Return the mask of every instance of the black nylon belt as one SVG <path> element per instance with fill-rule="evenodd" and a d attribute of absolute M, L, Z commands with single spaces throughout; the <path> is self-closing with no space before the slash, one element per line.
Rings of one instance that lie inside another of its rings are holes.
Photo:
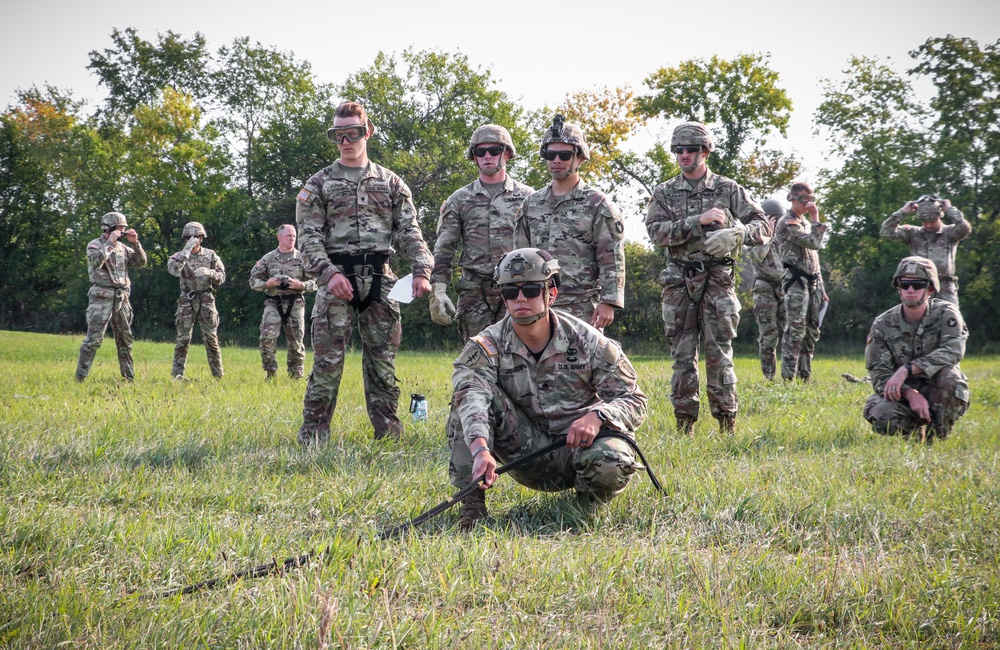
<path fill-rule="evenodd" d="M 296 301 L 303 296 L 300 294 L 283 294 L 281 295 L 268 296 L 266 300 L 276 304 L 281 321 L 282 328 L 286 327 L 292 310 Z"/>
<path fill-rule="evenodd" d="M 791 277 L 785 282 L 782 288 L 786 293 L 792 284 L 798 282 L 802 285 L 803 289 L 808 289 L 815 286 L 819 279 L 819 274 L 811 274 L 793 265 L 786 264 L 784 268 L 791 273 Z"/>
<path fill-rule="evenodd" d="M 245 578 L 257 578 L 303 566 L 315 557 L 325 555 L 328 548 L 318 552 L 313 551 L 288 558 L 280 563 L 276 560 L 257 566 L 232 573 L 224 577 L 215 578 L 191 585 L 169 589 L 146 597 L 158 597 L 162 598 L 178 595 L 186 595 L 199 591 L 233 583 Z M 435 507 L 404 523 L 395 525 L 378 532 L 375 537 L 379 541 L 389 539 L 418 525 L 446 511 L 479 488 L 480 483 L 485 480 L 485 475 L 480 475 L 469 484 Z M 654 487 L 660 492 L 665 492 L 635 440 L 619 432 L 608 429 L 601 429 L 595 439 L 611 437 L 617 438 L 627 443 L 640 459 Z M 566 436 L 559 436 L 553 443 L 508 463 L 496 470 L 497 475 L 504 474 L 547 454 L 559 449 L 566 445 Z"/>
<path fill-rule="evenodd" d="M 375 252 L 356 254 L 335 254 L 328 256 L 333 264 L 341 265 L 344 269 L 344 274 L 350 282 L 353 291 L 353 295 L 350 304 L 360 313 L 364 311 L 374 302 L 381 301 L 381 288 L 384 266 L 389 256 L 385 253 Z M 360 299 L 360 294 L 357 281 L 356 266 L 370 266 L 372 270 L 372 285 L 364 300 Z"/>

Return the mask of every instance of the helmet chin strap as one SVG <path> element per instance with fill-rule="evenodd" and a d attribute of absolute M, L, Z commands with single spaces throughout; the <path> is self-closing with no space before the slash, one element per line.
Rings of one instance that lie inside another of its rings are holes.
<path fill-rule="evenodd" d="M 529 316 L 519 317 L 511 316 L 512 320 L 519 325 L 529 325 L 538 321 L 547 316 L 550 306 L 549 301 L 548 286 L 546 286 L 543 292 L 543 308 L 541 312 Z"/>

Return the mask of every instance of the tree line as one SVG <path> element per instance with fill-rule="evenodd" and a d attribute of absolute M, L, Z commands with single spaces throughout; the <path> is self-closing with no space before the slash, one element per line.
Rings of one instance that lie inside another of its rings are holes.
<path fill-rule="evenodd" d="M 679 172 L 669 151 L 669 124 L 693 118 L 710 124 L 718 146 L 709 167 L 738 181 L 759 198 L 784 189 L 801 173 L 801 161 L 771 143 L 786 130 L 794 106 L 767 54 L 742 54 L 733 59 L 694 59 L 650 72 L 641 91 L 621 87 L 573 92 L 556 107 L 524 107 L 498 85 L 490 70 L 476 66 L 462 54 L 413 50 L 378 54 L 371 65 L 334 84 L 317 80 L 308 61 L 243 37 L 212 51 L 200 32 L 189 38 L 169 31 L 148 42 L 133 29 L 113 30 L 110 47 L 90 52 L 88 66 L 107 96 L 92 110 L 65 88 L 23 88 L 0 117 L 0 328 L 53 332 L 84 331 L 87 285 L 84 248 L 99 232 L 99 216 L 113 209 L 125 213 L 148 251 L 150 268 L 132 273 L 137 337 L 172 339 L 177 280 L 165 273 L 166 258 L 181 247 L 180 232 L 185 221 L 201 221 L 210 233 L 206 242 L 226 263 L 228 279 L 218 295 L 222 340 L 243 343 L 256 341 L 262 295 L 251 291 L 247 281 L 254 262 L 274 247 L 276 226 L 294 221 L 295 197 L 305 179 L 338 156 L 325 134 L 337 102 L 347 99 L 363 102 L 379 128 L 369 144 L 370 158 L 400 174 L 411 188 L 426 241 L 433 248 L 439 206 L 452 191 L 472 181 L 476 172 L 464 155 L 472 130 L 488 122 L 507 126 L 519 153 L 509 166 L 512 176 L 537 188 L 549 181 L 535 154 L 542 134 L 556 111 L 583 125 L 594 154 L 581 171 L 587 182 L 610 193 L 632 223 L 641 222 L 654 185 Z M 983 326 L 997 317 L 1000 238 L 997 215 L 1000 198 L 1000 42 L 985 45 L 952 35 L 928 39 L 910 52 L 912 66 L 903 72 L 876 58 L 852 57 L 839 78 L 822 80 L 823 101 L 813 117 L 814 134 L 828 144 L 831 163 L 817 178 L 820 206 L 833 232 L 821 257 L 831 302 L 822 340 L 860 345 L 874 316 L 898 301 L 889 289 L 892 271 L 907 249 L 878 235 L 881 222 L 907 201 L 929 192 L 949 198 L 970 220 L 974 232 L 960 244 L 957 264 L 963 313 L 972 325 L 972 345 L 989 346 L 1000 340 L 1000 330 Z M 608 333 L 631 343 L 663 341 L 657 280 L 663 257 L 644 240 L 626 245 L 626 307 Z M 458 345 L 457 334 L 432 324 L 424 300 L 403 307 L 405 346 Z M 666 136 L 643 153 L 633 150 L 637 135 L 658 126 Z M 740 341 L 749 344 L 755 336 L 753 318 L 743 318 Z M 917 99 L 915 83 L 929 82 L 935 91 L 927 102 Z M 740 296 L 748 309 L 749 291 Z"/>

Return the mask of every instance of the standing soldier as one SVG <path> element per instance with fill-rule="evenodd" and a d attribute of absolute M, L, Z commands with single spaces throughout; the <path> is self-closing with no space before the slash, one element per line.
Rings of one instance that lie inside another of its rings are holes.
<path fill-rule="evenodd" d="M 257 262 L 251 272 L 250 286 L 253 290 L 265 292 L 264 310 L 260 328 L 259 342 L 263 366 L 268 380 L 274 379 L 278 366 L 276 356 L 277 340 L 281 331 L 285 332 L 287 347 L 287 368 L 289 377 L 296 379 L 303 378 L 305 351 L 303 342 L 305 327 L 304 293 L 316 290 L 316 281 L 306 277 L 304 256 L 295 248 L 296 236 L 295 226 L 285 223 L 277 230 L 278 248 L 268 253 Z"/>
<path fill-rule="evenodd" d="M 605 428 L 632 439 L 647 413 L 647 398 L 636 384 L 636 372 L 618 345 L 582 321 L 552 307 L 558 298 L 560 264 L 548 252 L 527 247 L 509 252 L 496 267 L 496 281 L 501 287 L 509 315 L 472 338 L 454 364 L 452 410 L 447 426 L 451 457 L 449 472 L 452 485 L 463 488 L 479 475 L 486 475 L 481 488 L 464 499 L 459 525 L 467 530 L 487 514 L 484 491 L 496 481 L 497 459 L 507 462 L 547 446 L 563 435 L 567 445 L 510 474 L 519 483 L 536 490 L 557 491 L 575 488 L 579 504 L 586 508 L 607 502 L 624 489 L 638 466 L 629 444 L 618 437 L 596 437 Z"/>
<path fill-rule="evenodd" d="M 744 247 L 752 263 L 754 272 L 753 297 L 753 311 L 759 332 L 758 342 L 761 370 L 766 379 L 773 380 L 776 373 L 777 364 L 776 351 L 784 326 L 785 319 L 784 308 L 784 292 L 782 288 L 782 277 L 783 269 L 777 247 L 773 239 L 763 246 Z M 774 229 L 779 218 L 785 211 L 780 202 L 774 199 L 770 199 L 763 202 L 761 206 L 766 216 L 769 226 Z"/>
<path fill-rule="evenodd" d="M 955 257 L 958 243 L 971 233 L 971 226 L 961 211 L 951 205 L 950 201 L 933 195 L 923 195 L 915 201 L 909 201 L 899 210 L 891 215 L 881 226 L 881 236 L 903 242 L 909 246 L 911 256 L 920 256 L 930 259 L 936 264 L 941 289 L 935 297 L 958 305 L 958 278 L 955 271 Z M 922 227 L 899 224 L 905 217 L 914 213 L 922 222 Z M 942 221 L 942 215 L 947 215 L 953 223 L 945 226 Z"/>
<path fill-rule="evenodd" d="M 647 211 L 646 228 L 652 242 L 667 251 L 667 266 L 660 276 L 664 328 L 673 361 L 671 399 L 679 433 L 691 434 L 699 413 L 698 347 L 700 338 L 704 338 L 706 353 L 707 394 L 712 415 L 718 420 L 721 431 L 733 433 L 738 409 L 731 341 L 736 335 L 740 308 L 734 285 L 734 257 L 744 242 L 751 246 L 767 244 L 771 230 L 760 208 L 737 182 L 710 172 L 706 160 L 715 147 L 707 126 L 699 122 L 688 122 L 675 127 L 670 146 L 683 173 L 655 187 Z"/>
<path fill-rule="evenodd" d="M 971 399 L 967 379 L 959 367 L 964 354 L 968 331 L 957 306 L 949 301 L 933 299 L 939 286 L 936 264 L 928 259 L 914 256 L 902 259 L 893 277 L 893 287 L 897 289 L 901 303 L 877 317 L 867 338 L 866 364 L 875 393 L 869 397 L 864 406 L 864 417 L 878 433 L 911 435 L 929 443 L 935 438 L 946 439 L 959 418 L 966 412 Z"/>
<path fill-rule="evenodd" d="M 785 293 L 785 328 L 782 340 L 782 378 L 788 382 L 797 376 L 804 381 L 809 381 L 811 374 L 811 363 L 820 333 L 820 313 L 826 298 L 818 255 L 827 227 L 819 215 L 812 189 L 807 183 L 794 183 L 787 198 L 792 202 L 789 211 L 778 220 L 772 245 L 777 245 L 783 267 L 782 288 Z"/>
<path fill-rule="evenodd" d="M 493 281 L 493 271 L 503 255 L 512 248 L 514 217 L 525 197 L 535 191 L 530 187 L 518 182 L 506 175 L 506 161 L 515 158 L 515 148 L 509 132 L 502 126 L 489 124 L 477 128 L 472 135 L 467 157 L 477 165 L 479 173 L 478 179 L 454 192 L 442 205 L 434 250 L 434 267 L 431 277 L 433 292 L 430 298 L 430 313 L 433 321 L 440 325 L 449 325 L 457 316 L 459 333 L 463 341 L 503 318 L 506 311 L 500 292 Z M 458 312 L 445 291 L 452 277 L 455 254 L 460 245 L 462 250 L 459 262 L 462 277 L 457 281 Z"/>
<path fill-rule="evenodd" d="M 146 264 L 147 258 L 134 229 L 128 228 L 125 215 L 117 212 L 109 212 L 100 219 L 102 235 L 88 244 L 86 254 L 91 287 L 88 293 L 88 306 L 86 314 L 88 330 L 80 349 L 76 380 L 82 383 L 88 375 L 97 351 L 103 340 L 109 321 L 115 338 L 121 375 L 128 381 L 134 380 L 134 370 L 131 350 L 133 342 L 131 327 L 133 312 L 129 301 L 131 284 L 128 274 L 128 268 L 143 268 Z M 118 241 L 123 234 L 133 248 Z"/>
<path fill-rule="evenodd" d="M 367 410 L 377 439 L 400 436 L 403 428 L 396 411 L 400 392 L 395 377 L 395 357 L 402 337 L 398 303 L 387 297 L 397 279 L 387 263 L 395 251 L 391 244 L 400 246 L 412 264 L 414 298 L 429 293 L 433 259 L 422 237 L 409 187 L 394 173 L 368 160 L 366 143 L 376 130 L 361 104 L 346 101 L 338 106 L 328 136 L 337 144 L 340 158 L 311 177 L 297 196 L 296 216 L 301 247 L 310 275 L 317 278 L 319 288 L 312 314 L 311 335 L 315 358 L 304 398 L 303 421 L 297 436 L 301 445 L 326 443 L 342 377 L 347 342 L 357 315 L 362 343 L 362 365 Z"/>
<path fill-rule="evenodd" d="M 215 288 L 225 282 L 225 269 L 220 257 L 212 250 L 201 246 L 207 232 L 200 222 L 189 222 L 183 227 L 182 236 L 186 241 L 184 248 L 171 256 L 168 260 L 167 267 L 169 274 L 180 278 L 180 293 L 175 319 L 177 331 L 172 371 L 174 379 L 183 380 L 188 351 L 195 321 L 199 324 L 211 372 L 214 377 L 221 378 L 223 374 L 221 350 L 217 333 L 219 317 L 215 304 Z"/>
<path fill-rule="evenodd" d="M 542 139 L 540 151 L 552 179 L 551 184 L 525 199 L 515 219 L 514 247 L 536 247 L 546 250 L 560 262 L 562 281 L 558 301 L 554 306 L 566 311 L 600 329 L 610 325 L 615 317 L 615 309 L 624 309 L 625 260 L 623 243 L 624 223 L 619 210 L 604 193 L 583 183 L 578 172 L 582 163 L 589 159 L 589 148 L 580 126 L 565 122 L 563 115 L 557 114 Z"/>

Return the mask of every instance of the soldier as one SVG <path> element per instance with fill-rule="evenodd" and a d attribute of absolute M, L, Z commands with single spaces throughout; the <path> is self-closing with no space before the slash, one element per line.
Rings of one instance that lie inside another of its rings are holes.
<path fill-rule="evenodd" d="M 274 379 L 278 366 L 276 356 L 277 340 L 281 331 L 285 332 L 287 347 L 287 368 L 289 377 L 296 379 L 303 378 L 305 350 L 303 343 L 305 327 L 304 293 L 316 290 L 316 281 L 307 277 L 304 257 L 295 247 L 296 235 L 295 225 L 283 224 L 277 230 L 278 248 L 268 253 L 257 262 L 251 272 L 250 286 L 253 290 L 265 292 L 264 310 L 260 328 L 259 342 L 263 366 L 267 380 Z"/>
<path fill-rule="evenodd" d="M 882 224 L 880 236 L 903 242 L 909 246 L 911 256 L 921 256 L 932 260 L 936 266 L 941 287 L 936 297 L 958 305 L 958 279 L 955 273 L 955 256 L 958 243 L 971 233 L 971 226 L 959 209 L 952 206 L 948 199 L 941 199 L 934 195 L 923 195 L 915 201 L 909 201 Z M 905 217 L 914 213 L 922 222 L 922 227 L 899 224 Z M 945 226 L 942 221 L 942 215 L 947 215 L 953 223 Z"/>
<path fill-rule="evenodd" d="M 876 318 L 867 337 L 866 362 L 874 391 L 864 405 L 864 416 L 876 432 L 883 434 L 915 434 L 915 438 L 930 443 L 936 437 L 944 440 L 969 406 L 970 394 L 967 379 L 960 368 L 968 332 L 958 307 L 951 302 L 934 298 L 940 285 L 935 263 L 927 258 L 912 256 L 901 260 L 893 277 L 893 285 L 899 293 L 901 304 L 888 310 Z"/>
<path fill-rule="evenodd" d="M 782 287 L 782 275 L 783 269 L 777 247 L 772 239 L 767 245 L 744 248 L 753 266 L 754 275 L 753 294 L 753 313 L 758 326 L 759 335 L 758 340 L 761 370 L 766 379 L 773 380 L 777 369 L 776 349 L 785 325 L 784 294 Z M 780 202 L 774 199 L 769 199 L 760 204 L 773 231 L 779 217 L 783 215 L 785 211 Z"/>
<path fill-rule="evenodd" d="M 433 260 L 421 234 L 409 188 L 396 174 L 368 160 L 366 143 L 376 130 L 361 104 L 346 101 L 338 106 L 328 136 L 337 144 L 340 158 L 312 176 L 297 196 L 296 215 L 300 244 L 310 275 L 316 277 L 319 288 L 312 313 L 311 336 L 315 362 L 307 384 L 298 441 L 303 445 L 326 443 L 343 372 L 346 344 L 357 316 L 362 343 L 362 364 L 367 410 L 377 439 L 401 436 L 402 425 L 396 413 L 400 391 L 396 384 L 395 357 L 402 337 L 398 303 L 387 297 L 397 279 L 387 263 L 394 253 L 393 244 L 399 245 L 412 264 L 414 298 L 429 293 Z"/>
<path fill-rule="evenodd" d="M 583 321 L 552 307 L 558 298 L 560 263 L 544 250 L 529 248 L 513 250 L 502 258 L 495 272 L 509 315 L 472 338 L 454 364 L 452 410 L 447 426 L 451 457 L 449 472 L 452 484 L 462 489 L 476 477 L 486 474 L 480 489 L 464 499 L 459 525 L 467 530 L 486 515 L 485 491 L 496 481 L 497 460 L 507 462 L 550 444 L 559 436 L 566 436 L 566 446 L 511 474 L 518 483 L 537 490 L 558 491 L 575 488 L 579 503 L 587 507 L 606 502 L 624 489 L 637 466 L 633 451 L 626 442 L 613 436 L 594 440 L 601 429 L 609 429 L 634 439 L 634 433 L 646 416 L 647 398 L 636 384 L 636 373 L 619 346 Z"/>
<path fill-rule="evenodd" d="M 580 166 L 589 158 L 589 148 L 583 132 L 578 125 L 566 122 L 558 113 L 541 141 L 540 154 L 545 161 L 552 180 L 550 185 L 527 197 L 515 218 L 514 248 L 532 246 L 547 250 L 560 261 L 563 281 L 558 304 L 554 305 L 601 329 L 611 324 L 615 317 L 615 310 L 624 308 L 625 261 L 623 244 L 624 224 L 619 210 L 604 193 L 582 182 L 579 173 Z"/>
<path fill-rule="evenodd" d="M 787 197 L 791 204 L 789 211 L 779 219 L 775 228 L 773 246 L 777 246 L 783 267 L 782 288 L 785 293 L 784 303 L 785 319 L 784 334 L 782 338 L 782 376 L 787 382 L 797 377 L 806 382 L 811 378 L 811 363 L 820 333 L 820 314 L 826 298 L 818 256 L 827 227 L 820 217 L 812 189 L 808 184 L 800 182 L 793 184 Z"/>
<path fill-rule="evenodd" d="M 514 217 L 525 197 L 534 192 L 533 188 L 517 182 L 506 174 L 506 161 L 515 158 L 515 148 L 509 132 L 502 126 L 487 124 L 473 131 L 467 155 L 478 167 L 479 179 L 456 191 L 442 204 L 434 251 L 434 267 L 431 277 L 433 292 L 430 298 L 430 313 L 433 321 L 440 325 L 449 325 L 457 316 L 459 333 L 463 341 L 501 319 L 506 312 L 499 290 L 493 282 L 493 270 L 503 255 L 511 249 Z M 463 249 L 459 261 L 461 276 L 457 283 L 458 305 L 457 312 L 446 291 L 453 273 L 455 253 L 459 246 Z"/>
<path fill-rule="evenodd" d="M 734 285 L 734 258 L 742 244 L 756 246 L 768 243 L 771 230 L 760 208 L 737 182 L 713 173 L 707 166 L 707 159 L 715 145 L 706 126 L 698 122 L 688 122 L 675 127 L 670 146 L 683 173 L 656 187 L 647 209 L 646 229 L 654 245 L 667 249 L 667 266 L 660 276 L 664 326 L 673 361 L 671 399 L 679 432 L 690 434 L 699 414 L 698 346 L 700 337 L 704 337 L 706 354 L 707 394 L 712 415 L 717 419 L 723 432 L 733 432 L 738 409 L 731 341 L 736 336 L 740 307 Z"/>
<path fill-rule="evenodd" d="M 207 233 L 200 222 L 189 222 L 183 227 L 182 236 L 186 241 L 184 248 L 168 258 L 167 269 L 170 274 L 180 278 L 180 293 L 175 319 L 177 331 L 172 371 L 175 379 L 184 380 L 186 361 L 195 321 L 199 324 L 211 372 L 214 377 L 221 378 L 224 374 L 219 341 L 217 333 L 219 317 L 215 304 L 215 288 L 224 283 L 226 275 L 224 265 L 219 257 L 213 250 L 205 248 L 201 245 Z"/>
<path fill-rule="evenodd" d="M 141 268 L 146 265 L 147 256 L 139 241 L 135 230 L 128 228 L 125 215 L 117 212 L 110 212 L 102 216 L 100 223 L 102 235 L 88 244 L 86 254 L 91 287 L 88 293 L 88 306 L 86 314 L 88 329 L 87 334 L 81 345 L 76 376 L 77 381 L 83 382 L 89 374 L 96 353 L 102 342 L 109 321 L 115 338 L 121 375 L 128 381 L 134 380 L 134 370 L 131 350 L 133 342 L 131 327 L 133 312 L 129 301 L 131 284 L 128 274 L 128 268 Z M 118 241 L 123 234 L 133 248 Z"/>

